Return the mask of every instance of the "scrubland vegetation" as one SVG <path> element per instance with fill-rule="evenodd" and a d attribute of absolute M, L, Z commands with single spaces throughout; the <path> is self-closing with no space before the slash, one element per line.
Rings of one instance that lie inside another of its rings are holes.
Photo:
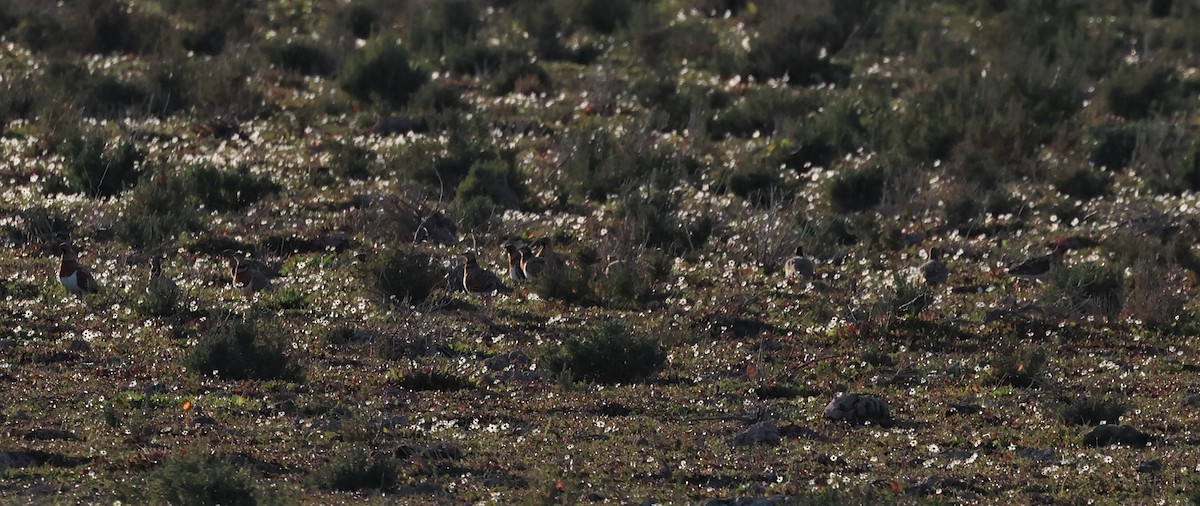
<path fill-rule="evenodd" d="M 0 432 L 0 503 L 360 503 L 1063 504 L 1200 502 L 1197 284 L 1200 234 L 1200 5 L 1178 0 L 883 1 L 879 0 L 67 0 L 0 0 Z M 824 419 L 822 408 L 843 393 L 866 393 L 888 404 L 888 425 Z M 62 244 L 74 245 L 102 291 L 75 297 L 56 280 Z M 529 245 L 548 237 L 539 276 L 511 280 L 504 243 Z M 471 252 L 512 291 L 477 294 L 463 291 L 463 254 Z M 812 279 L 786 279 L 782 265 L 800 245 L 816 267 Z M 923 267 L 933 247 L 945 252 L 946 283 L 927 285 Z M 1045 273 L 1017 278 L 1008 266 L 1052 252 Z M 149 288 L 154 257 L 179 290 Z M 230 280 L 239 267 L 270 279 L 260 287 Z"/>

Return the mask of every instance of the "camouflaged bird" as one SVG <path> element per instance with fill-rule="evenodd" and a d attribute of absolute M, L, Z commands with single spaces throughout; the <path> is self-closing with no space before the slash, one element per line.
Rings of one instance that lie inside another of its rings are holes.
<path fill-rule="evenodd" d="M 508 258 L 509 266 L 509 278 L 514 281 L 520 281 L 527 278 L 522 265 L 522 254 L 515 244 L 507 241 L 503 246 Z"/>
<path fill-rule="evenodd" d="M 878 397 L 862 394 L 847 394 L 837 398 L 829 403 L 823 411 L 823 416 L 828 419 L 839 420 L 855 423 L 874 423 L 885 427 L 891 425 L 892 420 L 887 403 Z"/>
<path fill-rule="evenodd" d="M 949 275 L 949 270 L 945 263 L 942 259 L 943 255 L 943 249 L 936 247 L 929 250 L 929 255 L 930 259 L 921 266 L 921 271 L 927 285 L 931 287 L 936 287 L 948 281 Z"/>
<path fill-rule="evenodd" d="M 270 280 L 257 263 L 249 261 L 244 261 L 235 256 L 231 256 L 229 260 L 231 279 L 232 284 L 237 287 L 241 288 L 244 295 L 249 296 L 257 292 L 270 288 L 271 284 Z"/>
<path fill-rule="evenodd" d="M 803 247 L 798 245 L 795 250 L 795 254 L 784 262 L 785 279 L 793 279 L 797 278 L 806 279 L 811 279 L 814 275 L 814 265 L 812 261 L 804 256 Z"/>
<path fill-rule="evenodd" d="M 1054 247 L 1050 254 L 1031 258 L 1009 268 L 1007 272 L 1012 276 L 1023 279 L 1041 280 L 1045 278 L 1054 267 L 1060 265 L 1064 258 L 1067 248 L 1061 245 Z"/>
<path fill-rule="evenodd" d="M 461 280 L 463 288 L 469 293 L 479 295 L 498 291 L 501 292 L 509 292 L 512 290 L 502 283 L 498 276 L 479 265 L 475 253 L 468 252 L 463 254 L 465 262 L 462 268 L 462 275 Z"/>

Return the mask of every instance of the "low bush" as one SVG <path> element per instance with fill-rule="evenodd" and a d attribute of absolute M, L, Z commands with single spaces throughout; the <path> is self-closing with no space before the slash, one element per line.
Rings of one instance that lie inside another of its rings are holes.
<path fill-rule="evenodd" d="M 435 288 L 444 283 L 444 276 L 432 265 L 429 255 L 413 247 L 402 246 L 397 249 L 387 252 L 364 264 L 360 276 L 366 287 L 383 297 L 388 303 L 399 304 L 421 304 L 427 300 Z"/>
<path fill-rule="evenodd" d="M 644 380 L 659 370 L 665 362 L 666 355 L 658 341 L 652 337 L 635 335 L 623 325 L 613 320 L 592 328 L 584 336 L 566 338 L 561 346 L 553 346 L 544 350 L 540 358 L 541 364 L 549 374 L 569 374 L 577 379 L 607 384 L 632 383 Z"/>
<path fill-rule="evenodd" d="M 867 211 L 878 205 L 882 200 L 887 179 L 887 171 L 882 167 L 876 165 L 863 169 L 844 171 L 833 178 L 829 191 L 831 201 L 836 211 L 843 213 Z"/>
<path fill-rule="evenodd" d="M 1088 201 L 1108 194 L 1110 190 L 1111 180 L 1110 176 L 1096 169 L 1086 166 L 1081 166 L 1066 169 L 1054 178 L 1053 185 L 1059 192 L 1079 200 Z"/>
<path fill-rule="evenodd" d="M 589 301 L 592 296 L 592 289 L 590 285 L 590 280 L 586 273 L 580 269 L 568 266 L 551 264 L 546 266 L 542 272 L 535 278 L 532 288 L 534 292 L 544 299 L 555 300 L 568 303 L 579 304 Z"/>
<path fill-rule="evenodd" d="M 1048 293 L 1049 297 L 1057 297 L 1059 303 L 1066 309 L 1092 314 L 1098 313 L 1113 318 L 1120 312 L 1125 296 L 1125 288 L 1121 270 L 1115 266 L 1090 262 L 1076 265 L 1067 265 L 1050 271 L 1052 286 Z"/>
<path fill-rule="evenodd" d="M 68 175 L 68 184 L 72 190 L 92 196 L 110 197 L 136 184 L 143 171 L 142 164 L 146 154 L 130 140 L 121 140 L 113 146 L 108 145 L 103 137 L 93 135 L 92 137 L 72 139 L 65 145 L 63 155 Z"/>
<path fill-rule="evenodd" d="M 1093 133 L 1094 139 L 1094 146 L 1089 156 L 1089 161 L 1093 166 L 1112 171 L 1122 171 L 1132 159 L 1138 143 L 1138 132 L 1136 128 L 1129 126 L 1117 124 L 1108 124 L 1099 128 Z"/>
<path fill-rule="evenodd" d="M 131 246 L 140 249 L 172 243 L 183 232 L 197 232 L 203 229 L 203 221 L 198 209 L 198 202 L 185 180 L 177 176 L 159 174 L 135 188 L 131 193 L 124 211 L 118 216 L 113 225 L 113 230 L 117 237 Z"/>
<path fill-rule="evenodd" d="M 167 504 L 186 506 L 201 506 L 219 504 L 232 506 L 253 505 L 258 503 L 252 478 L 246 472 L 235 467 L 226 459 L 194 450 L 168 460 L 151 474 L 149 495 Z"/>
<path fill-rule="evenodd" d="M 250 173 L 249 167 L 241 165 L 231 170 L 224 170 L 208 165 L 198 165 L 188 170 L 184 177 L 188 191 L 197 197 L 200 203 L 209 208 L 224 212 L 241 210 L 269 195 L 278 192 L 282 187 L 265 176 L 258 176 Z"/>
<path fill-rule="evenodd" d="M 460 218 L 467 226 L 481 226 L 498 210 L 519 208 L 523 191 L 520 177 L 510 163 L 501 159 L 479 160 L 472 165 L 467 175 L 457 186 L 455 195 L 454 206 Z"/>
<path fill-rule="evenodd" d="M 387 491 L 395 488 L 397 481 L 397 467 L 390 457 L 370 456 L 363 449 L 355 449 L 328 462 L 316 471 L 312 481 L 320 488 L 328 490 L 349 491 L 371 489 Z"/>
<path fill-rule="evenodd" d="M 1168 105 L 1177 84 L 1173 69 L 1166 65 L 1153 64 L 1144 66 L 1121 67 L 1111 74 L 1101 84 L 1097 93 L 1098 100 L 1109 112 L 1130 120 L 1138 120 L 1160 111 Z"/>
<path fill-rule="evenodd" d="M 197 374 L 212 375 L 224 379 L 239 380 L 256 379 L 260 380 L 279 379 L 291 381 L 300 379 L 300 367 L 284 351 L 284 347 L 262 335 L 256 322 L 242 319 L 233 319 L 215 325 L 186 355 L 184 362 L 187 369 Z"/>
<path fill-rule="evenodd" d="M 263 44 L 262 49 L 268 61 L 282 69 L 304 75 L 319 76 L 330 76 L 336 69 L 336 63 L 333 57 L 324 49 L 312 42 L 301 40 L 273 40 Z"/>
<path fill-rule="evenodd" d="M 401 109 L 408 103 L 410 96 L 429 80 L 429 76 L 411 65 L 407 51 L 389 38 L 381 36 L 369 42 L 364 48 L 350 56 L 341 69 L 339 83 L 342 89 L 358 100 L 376 104 L 394 109 Z"/>
<path fill-rule="evenodd" d="M 648 301 L 653 294 L 651 276 L 640 269 L 638 265 L 632 261 L 620 261 L 607 266 L 601 266 L 606 269 L 603 274 L 596 276 L 592 283 L 598 297 L 609 307 L 632 309 Z"/>
<path fill-rule="evenodd" d="M 1047 355 L 1045 349 L 1022 347 L 1008 347 L 998 350 L 991 362 L 991 378 L 998 384 L 1009 385 L 1020 388 L 1033 388 L 1041 385 L 1043 381 L 1043 370 L 1047 362 Z"/>
<path fill-rule="evenodd" d="M 432 368 L 420 368 L 406 373 L 392 383 L 400 387 L 415 391 L 455 391 L 476 389 L 479 385 L 474 381 L 449 371 Z"/>
<path fill-rule="evenodd" d="M 1093 426 L 1105 423 L 1113 425 L 1119 424 L 1121 416 L 1127 411 L 1127 407 L 1122 403 L 1108 398 L 1099 398 L 1092 396 L 1084 396 L 1072 400 L 1060 409 L 1059 416 L 1062 421 L 1069 425 L 1080 425 Z"/>

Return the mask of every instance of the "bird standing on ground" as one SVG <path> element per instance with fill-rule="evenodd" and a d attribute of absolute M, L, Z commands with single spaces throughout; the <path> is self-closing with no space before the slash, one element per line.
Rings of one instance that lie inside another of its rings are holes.
<path fill-rule="evenodd" d="M 929 250 L 929 255 L 930 259 L 921 266 L 921 271 L 927 285 L 931 287 L 936 287 L 946 282 L 949 276 L 949 270 L 942 259 L 943 253 L 942 249 L 937 246 Z"/>
<path fill-rule="evenodd" d="M 534 256 L 543 259 L 544 264 L 559 267 L 565 266 L 568 263 L 564 257 L 553 250 L 553 241 L 548 237 L 542 237 L 533 243 L 532 250 Z"/>
<path fill-rule="evenodd" d="M 542 257 L 535 255 L 528 246 L 523 246 L 519 249 L 521 256 L 521 267 L 527 278 L 535 278 L 539 276 L 546 267 L 546 260 Z"/>
<path fill-rule="evenodd" d="M 164 274 L 162 270 L 162 258 L 156 256 L 151 259 L 151 273 L 149 282 L 147 289 L 147 294 L 158 296 L 170 300 L 177 298 L 180 292 L 178 287 L 174 280 Z"/>
<path fill-rule="evenodd" d="M 249 296 L 256 292 L 269 288 L 271 283 L 269 279 L 264 272 L 253 263 L 248 261 L 244 262 L 236 256 L 231 256 L 229 260 L 231 276 L 231 280 L 234 285 L 242 289 L 244 295 Z"/>
<path fill-rule="evenodd" d="M 89 293 L 96 293 L 101 289 L 87 268 L 78 264 L 75 249 L 69 244 L 64 243 L 59 246 L 60 256 L 59 279 L 63 287 L 73 294 L 79 296 Z"/>
<path fill-rule="evenodd" d="M 504 292 L 511 291 L 495 274 L 480 266 L 474 253 L 468 252 L 463 254 L 465 261 L 462 272 L 462 285 L 468 293 L 477 294 L 484 294 L 496 291 Z"/>
<path fill-rule="evenodd" d="M 1012 266 L 1008 269 L 1008 273 L 1015 277 L 1023 279 L 1041 280 L 1045 278 L 1054 267 L 1061 264 L 1065 255 L 1067 248 L 1059 244 L 1047 255 L 1030 258 L 1016 265 Z"/>
<path fill-rule="evenodd" d="M 795 250 L 795 255 L 785 261 L 784 266 L 785 278 L 790 279 L 798 278 L 811 279 L 814 275 L 814 265 L 812 261 L 803 255 L 803 246 L 797 246 Z"/>
<path fill-rule="evenodd" d="M 509 242 L 504 244 L 504 248 L 508 257 L 509 265 L 509 277 L 514 281 L 520 281 L 527 278 L 522 265 L 522 257 L 521 253 L 513 243 Z"/>

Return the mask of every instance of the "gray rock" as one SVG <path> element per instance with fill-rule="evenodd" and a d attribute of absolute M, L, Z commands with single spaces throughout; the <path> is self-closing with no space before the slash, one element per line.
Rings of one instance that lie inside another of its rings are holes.
<path fill-rule="evenodd" d="M 828 404 L 824 410 L 823 416 L 829 419 L 846 421 L 854 423 L 861 423 L 866 422 L 878 424 L 885 427 L 891 425 L 892 420 L 887 403 L 878 397 L 862 394 L 848 394 L 837 398 Z"/>

